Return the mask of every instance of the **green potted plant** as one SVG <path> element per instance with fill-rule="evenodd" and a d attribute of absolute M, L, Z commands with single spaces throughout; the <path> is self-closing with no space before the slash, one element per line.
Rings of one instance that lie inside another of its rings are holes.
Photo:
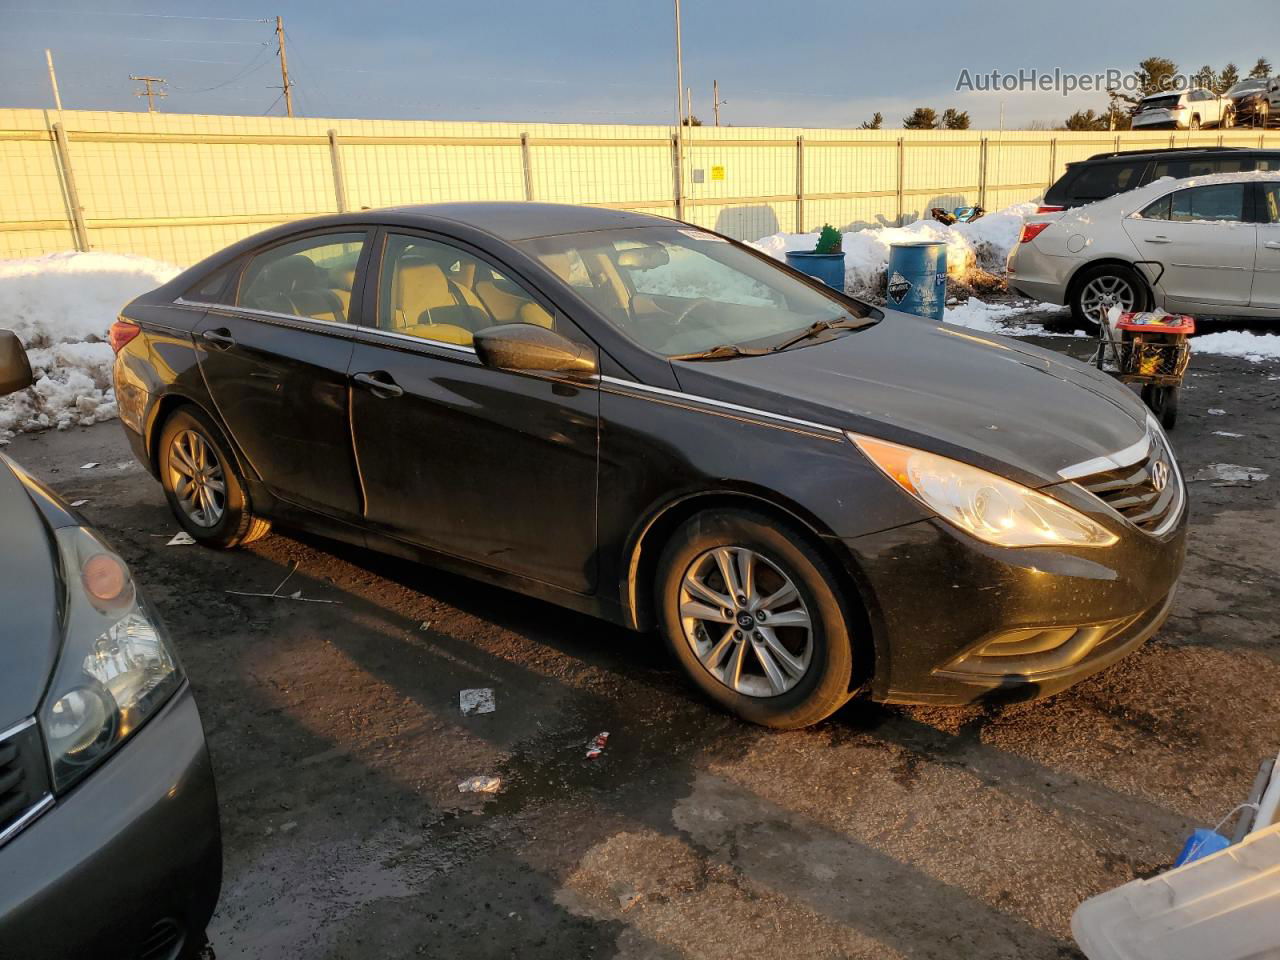
<path fill-rule="evenodd" d="M 844 254 L 842 250 L 842 233 L 830 224 L 825 224 L 821 230 L 815 248 L 810 251 L 787 251 L 786 258 L 788 265 L 825 283 L 832 288 L 843 291 L 845 271 L 844 266 Z"/>

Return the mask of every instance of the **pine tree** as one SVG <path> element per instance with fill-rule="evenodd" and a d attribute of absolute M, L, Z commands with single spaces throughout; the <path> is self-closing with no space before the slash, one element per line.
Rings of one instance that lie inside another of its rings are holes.
<path fill-rule="evenodd" d="M 875 130 L 881 129 L 883 124 L 883 117 L 881 113 L 877 111 L 870 120 L 864 121 L 860 124 L 860 129 Z"/>
<path fill-rule="evenodd" d="M 903 120 L 903 128 L 908 129 L 915 129 L 930 130 L 938 128 L 938 118 L 935 110 L 928 107 L 917 107 Z"/>
<path fill-rule="evenodd" d="M 1106 114 L 1098 114 L 1091 109 L 1081 111 L 1077 111 L 1067 118 L 1063 128 L 1070 131 L 1094 131 L 1105 130 L 1109 129 L 1108 118 Z"/>
<path fill-rule="evenodd" d="M 1218 75 L 1217 82 L 1214 87 L 1215 92 L 1221 95 L 1225 93 L 1240 80 L 1239 69 L 1234 63 L 1228 63 L 1221 71 Z"/>
<path fill-rule="evenodd" d="M 1218 80 L 1218 76 L 1210 65 L 1204 65 L 1193 75 L 1192 80 L 1195 87 L 1203 88 L 1211 90 L 1216 90 Z"/>
<path fill-rule="evenodd" d="M 1260 57 L 1250 72 L 1249 77 L 1266 79 L 1271 77 L 1272 72 L 1272 64 L 1264 57 Z"/>
<path fill-rule="evenodd" d="M 970 128 L 970 118 L 967 111 L 963 112 L 957 110 L 953 108 L 947 108 L 942 115 L 941 126 L 947 129 L 962 130 L 966 130 Z"/>

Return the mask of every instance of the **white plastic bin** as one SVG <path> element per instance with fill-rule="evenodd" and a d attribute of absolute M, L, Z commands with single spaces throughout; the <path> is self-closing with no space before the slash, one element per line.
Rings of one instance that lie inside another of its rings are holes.
<path fill-rule="evenodd" d="M 1280 822 L 1249 835 L 1241 843 L 1148 880 L 1136 880 L 1085 901 L 1072 917 L 1072 934 L 1089 960 L 1280 960 Z"/>

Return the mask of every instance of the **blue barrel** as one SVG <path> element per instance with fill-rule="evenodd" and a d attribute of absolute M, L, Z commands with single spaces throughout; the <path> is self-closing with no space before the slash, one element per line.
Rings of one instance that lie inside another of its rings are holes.
<path fill-rule="evenodd" d="M 943 321 L 946 295 L 946 246 L 944 242 L 922 242 L 900 243 L 891 245 L 887 271 L 887 307 L 938 321 Z"/>
<path fill-rule="evenodd" d="M 788 265 L 808 275 L 820 280 L 827 285 L 844 293 L 845 285 L 845 256 L 843 252 L 839 253 L 821 254 L 811 251 L 787 251 L 786 260 Z"/>

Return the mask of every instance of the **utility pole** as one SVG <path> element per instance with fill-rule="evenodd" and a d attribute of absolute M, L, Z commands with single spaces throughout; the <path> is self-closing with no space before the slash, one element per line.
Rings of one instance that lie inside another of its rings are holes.
<path fill-rule="evenodd" d="M 135 91 L 135 96 L 146 96 L 148 103 L 148 112 L 156 112 L 155 97 L 164 98 L 168 94 L 162 89 L 153 89 L 153 84 L 163 84 L 168 82 L 163 78 L 148 76 L 140 76 L 130 75 L 131 80 L 142 82 L 144 86 L 143 90 Z"/>
<path fill-rule="evenodd" d="M 713 101 L 714 123 L 716 127 L 720 127 L 720 119 L 719 108 L 723 102 L 719 99 L 718 86 L 718 80 L 713 80 Z"/>
<path fill-rule="evenodd" d="M 46 48 L 45 53 L 55 106 L 57 110 L 62 111 L 62 105 L 53 62 L 50 49 Z"/>
<path fill-rule="evenodd" d="M 291 88 L 288 72 L 285 40 L 282 17 L 276 16 L 276 31 L 278 42 L 278 51 L 281 69 L 283 93 L 287 114 L 291 119 L 294 115 Z"/>
<path fill-rule="evenodd" d="M 677 217 L 683 217 L 683 172 L 684 138 L 683 97 L 684 88 L 683 79 L 680 0 L 674 0 L 677 95 L 675 103 L 677 110 L 676 145 L 676 177 Z"/>

